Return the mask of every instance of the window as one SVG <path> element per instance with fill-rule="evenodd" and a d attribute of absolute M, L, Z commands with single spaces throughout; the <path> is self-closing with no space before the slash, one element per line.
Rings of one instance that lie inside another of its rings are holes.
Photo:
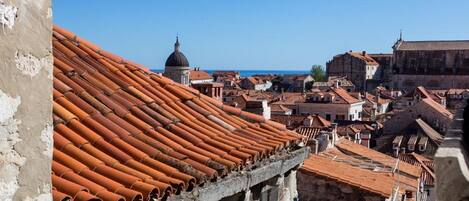
<path fill-rule="evenodd" d="M 350 115 L 349 116 L 349 120 L 353 120 L 354 119 L 354 115 L 352 114 Z"/>
<path fill-rule="evenodd" d="M 330 114 L 326 114 L 326 120 L 330 121 L 331 119 L 331 115 Z"/>
<path fill-rule="evenodd" d="M 358 112 L 358 118 L 361 118 L 362 116 L 362 112 Z"/>

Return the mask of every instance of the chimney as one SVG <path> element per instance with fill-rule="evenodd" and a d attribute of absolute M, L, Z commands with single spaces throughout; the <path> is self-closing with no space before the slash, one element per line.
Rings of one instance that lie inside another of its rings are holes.
<path fill-rule="evenodd" d="M 337 81 L 335 81 L 335 87 L 336 89 L 339 88 L 339 82 Z"/>
<path fill-rule="evenodd" d="M 365 56 L 366 55 L 366 51 L 362 51 L 362 55 Z"/>

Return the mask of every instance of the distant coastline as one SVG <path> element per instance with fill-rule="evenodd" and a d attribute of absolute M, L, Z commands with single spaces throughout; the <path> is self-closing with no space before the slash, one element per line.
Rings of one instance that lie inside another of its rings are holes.
<path fill-rule="evenodd" d="M 309 74 L 310 72 L 311 71 L 303 70 L 228 70 L 230 71 L 234 71 L 239 72 L 241 77 L 247 77 L 255 75 L 266 75 L 270 74 L 281 75 L 300 74 Z M 152 69 L 151 71 L 159 73 L 161 73 L 165 70 L 161 69 Z M 211 74 L 216 71 L 224 71 L 222 70 L 203 70 Z"/>

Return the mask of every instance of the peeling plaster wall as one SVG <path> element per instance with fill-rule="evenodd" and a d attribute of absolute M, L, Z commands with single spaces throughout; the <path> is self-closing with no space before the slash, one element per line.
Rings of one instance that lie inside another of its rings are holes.
<path fill-rule="evenodd" d="M 39 201 L 52 199 L 51 194 L 50 168 L 53 142 L 52 137 L 52 71 L 51 19 L 52 13 L 50 0 L 0 0 L 0 201 L 17 200 Z"/>

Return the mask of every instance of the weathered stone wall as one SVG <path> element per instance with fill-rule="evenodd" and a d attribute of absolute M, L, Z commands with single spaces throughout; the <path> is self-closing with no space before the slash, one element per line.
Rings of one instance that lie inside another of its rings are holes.
<path fill-rule="evenodd" d="M 51 191 L 50 172 L 52 149 L 52 132 L 53 128 L 51 119 L 52 109 L 52 58 L 51 33 L 52 13 L 50 0 L 0 0 L 0 200 L 51 200 Z"/>
<path fill-rule="evenodd" d="M 327 76 L 346 76 L 355 85 L 358 90 L 362 90 L 366 89 L 366 79 L 373 79 L 374 75 L 378 69 L 379 65 L 368 65 L 361 60 L 347 53 L 335 56 L 331 61 L 327 62 L 326 67 Z M 379 70 L 378 76 L 381 70 Z M 372 78 L 368 78 L 369 75 Z"/>
<path fill-rule="evenodd" d="M 296 171 L 299 166 L 309 155 L 310 151 L 309 147 L 305 147 L 291 152 L 285 155 L 273 158 L 269 161 L 265 161 L 261 164 L 256 165 L 257 167 L 251 170 L 246 170 L 226 177 L 220 180 L 216 183 L 207 185 L 202 188 L 197 188 L 190 192 L 181 193 L 180 195 L 170 197 L 168 200 L 175 201 L 215 201 L 219 200 L 224 201 L 251 201 L 268 200 L 291 201 L 296 199 L 298 194 L 296 188 Z M 269 199 L 264 198 L 269 197 Z"/>
<path fill-rule="evenodd" d="M 299 200 L 304 201 L 335 201 L 339 200 L 344 201 L 381 201 L 387 199 L 385 198 L 362 191 L 356 188 L 352 188 L 351 186 L 336 182 L 332 180 L 327 180 L 323 178 L 304 173 L 299 171 L 297 175 L 297 182 L 299 196 Z"/>
<path fill-rule="evenodd" d="M 433 50 L 435 51 L 421 50 L 409 51 L 396 50 L 394 53 L 394 62 L 393 66 L 396 73 L 403 74 L 426 75 L 469 75 L 469 50 Z"/>
<path fill-rule="evenodd" d="M 421 75 L 394 74 L 392 78 L 392 85 L 394 89 L 400 89 L 398 90 L 407 89 L 412 89 L 418 86 L 423 86 L 428 89 L 439 89 L 462 88 L 469 88 L 469 75 Z"/>

